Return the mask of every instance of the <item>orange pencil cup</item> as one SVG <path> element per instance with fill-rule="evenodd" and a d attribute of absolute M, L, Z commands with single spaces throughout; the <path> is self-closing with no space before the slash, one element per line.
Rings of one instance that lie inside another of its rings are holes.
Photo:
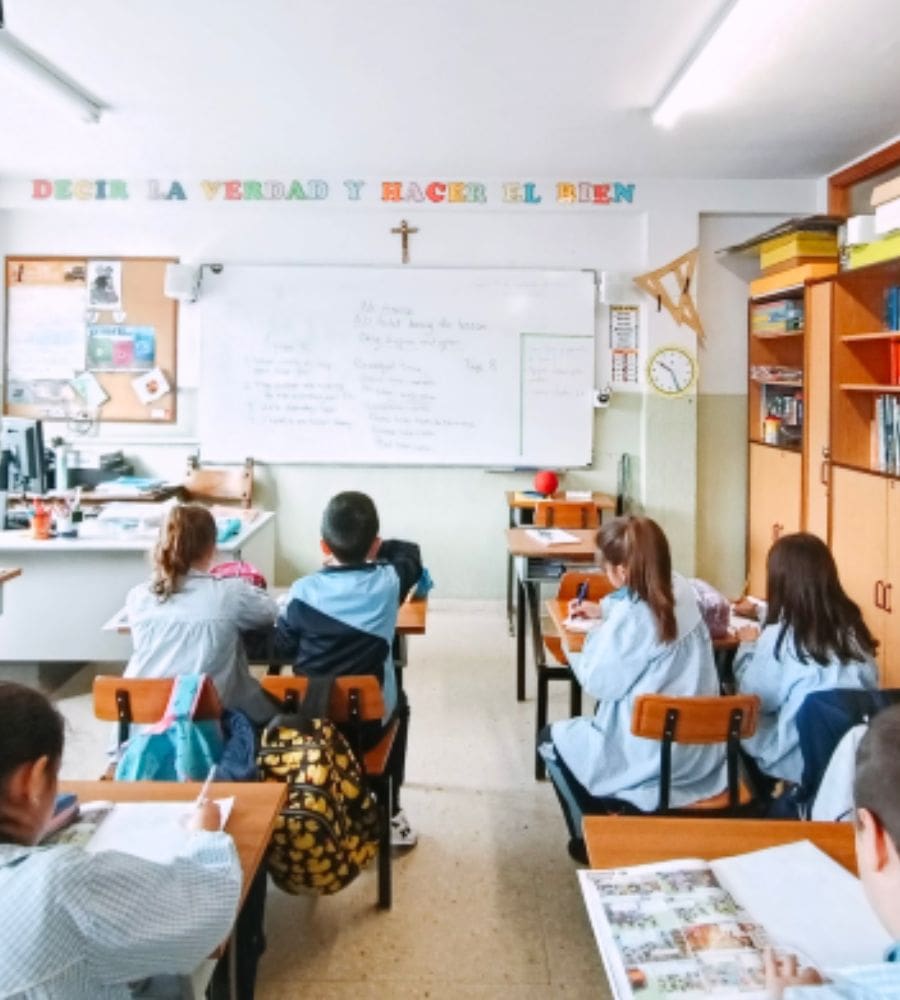
<path fill-rule="evenodd" d="M 32 538 L 39 540 L 46 540 L 50 538 L 51 520 L 51 514 L 50 510 L 42 506 L 37 506 L 34 511 L 32 517 L 31 526 Z"/>

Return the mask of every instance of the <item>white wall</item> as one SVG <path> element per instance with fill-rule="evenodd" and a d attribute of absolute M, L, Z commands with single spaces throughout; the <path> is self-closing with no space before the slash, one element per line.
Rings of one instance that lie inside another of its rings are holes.
<path fill-rule="evenodd" d="M 694 337 L 629 286 L 632 275 L 657 267 L 698 244 L 699 212 L 771 212 L 784 216 L 813 210 L 815 193 L 812 181 L 638 182 L 635 207 L 624 210 L 587 206 L 343 206 L 153 203 L 50 203 L 31 205 L 8 199 L 0 215 L 0 249 L 4 254 L 171 255 L 187 260 L 392 265 L 398 263 L 398 242 L 388 231 L 404 216 L 421 230 L 412 240 L 412 266 L 587 268 L 612 272 L 628 299 L 642 302 L 647 347 L 671 341 L 694 348 Z M 340 488 L 360 488 L 372 493 L 382 513 L 384 532 L 418 539 L 443 596 L 499 596 L 503 589 L 505 508 L 503 490 L 528 486 L 528 475 L 461 469 L 279 465 L 262 468 L 260 502 L 279 511 L 280 584 L 315 566 L 318 518 L 325 500 Z M 697 507 L 697 428 L 695 396 L 673 401 L 617 392 L 609 409 L 596 412 L 593 466 L 569 473 L 565 486 L 615 491 L 617 457 L 624 451 L 634 456 L 636 501 L 661 521 L 672 539 L 675 563 L 688 572 L 694 572 Z M 197 322 L 188 305 L 181 309 L 179 340 L 179 422 L 173 428 L 110 426 L 82 447 L 106 450 L 116 441 L 145 469 L 179 479 L 186 455 L 195 447 L 196 391 L 202 377 L 197 361 Z M 602 312 L 598 322 L 598 344 L 607 344 L 608 334 Z"/>

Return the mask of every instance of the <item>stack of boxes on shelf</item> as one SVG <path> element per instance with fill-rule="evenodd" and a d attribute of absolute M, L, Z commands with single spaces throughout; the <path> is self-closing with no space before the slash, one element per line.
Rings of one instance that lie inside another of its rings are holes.
<path fill-rule="evenodd" d="M 894 178 L 875 187 L 871 196 L 871 204 L 875 214 L 862 214 L 850 217 L 847 221 L 843 242 L 845 246 L 844 255 L 845 266 L 849 269 L 880 263 L 884 261 L 900 257 L 900 178 Z"/>
<path fill-rule="evenodd" d="M 826 276 L 836 273 L 838 269 L 838 247 L 836 235 L 832 228 L 824 229 L 797 230 L 772 237 L 759 244 L 759 255 L 762 275 L 750 284 L 751 296 L 757 297 L 769 294 L 783 288 L 800 285 L 807 280 Z"/>

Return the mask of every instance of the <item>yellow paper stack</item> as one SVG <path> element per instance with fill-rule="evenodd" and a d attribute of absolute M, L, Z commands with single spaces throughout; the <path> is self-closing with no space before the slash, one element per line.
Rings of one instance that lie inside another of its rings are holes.
<path fill-rule="evenodd" d="M 836 273 L 838 269 L 838 248 L 836 235 L 832 232 L 819 230 L 798 230 L 762 242 L 759 247 L 762 276 L 751 283 L 751 296 L 765 295 L 780 289 L 802 284 L 807 280 Z"/>

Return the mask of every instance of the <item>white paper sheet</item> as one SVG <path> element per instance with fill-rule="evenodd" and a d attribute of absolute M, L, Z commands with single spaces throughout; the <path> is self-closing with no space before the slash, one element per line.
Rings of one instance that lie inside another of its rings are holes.
<path fill-rule="evenodd" d="M 569 544 L 578 542 L 578 537 L 568 532 L 559 529 L 547 528 L 536 528 L 532 529 L 526 529 L 526 534 L 535 541 L 541 544 L 546 545 Z"/>
<path fill-rule="evenodd" d="M 118 803 L 98 828 L 86 847 L 89 852 L 118 851 L 160 863 L 168 863 L 185 852 L 191 836 L 187 823 L 197 806 L 193 800 L 175 802 L 152 802 Z M 226 825 L 234 804 L 234 797 L 215 799 L 222 813 L 222 829 Z"/>
<path fill-rule="evenodd" d="M 85 323 L 86 291 L 83 285 L 63 286 L 13 285 L 8 290 L 8 378 L 26 381 L 42 379 L 70 379 L 85 366 Z"/>

